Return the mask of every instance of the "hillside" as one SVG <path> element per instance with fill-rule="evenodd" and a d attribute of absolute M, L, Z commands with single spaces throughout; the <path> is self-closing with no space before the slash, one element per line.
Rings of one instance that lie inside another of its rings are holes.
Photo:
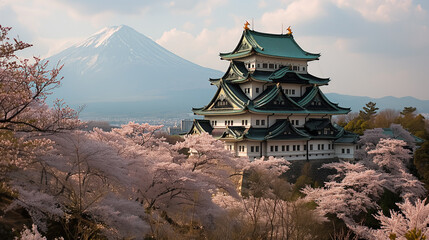
<path fill-rule="evenodd" d="M 392 109 L 401 110 L 405 107 L 416 107 L 419 113 L 429 113 L 429 100 L 421 100 L 410 96 L 398 98 L 399 97 L 388 96 L 380 98 L 375 98 L 359 96 L 355 96 L 345 95 L 334 93 L 326 93 L 326 96 L 332 101 L 338 103 L 342 106 L 347 107 L 351 107 L 353 112 L 357 112 L 362 109 L 363 106 L 370 101 L 375 102 L 380 109 L 385 109 L 389 108 Z"/>

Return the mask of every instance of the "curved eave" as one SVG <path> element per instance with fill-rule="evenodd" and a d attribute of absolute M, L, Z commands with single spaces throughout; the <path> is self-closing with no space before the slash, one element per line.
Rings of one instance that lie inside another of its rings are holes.
<path fill-rule="evenodd" d="M 310 84 L 323 85 L 329 85 L 327 84 L 331 81 L 330 80 L 329 78 L 318 78 L 317 80 L 308 78 L 299 73 L 296 73 L 298 77 L 309 82 Z"/>
<path fill-rule="evenodd" d="M 235 89 L 231 88 L 231 86 L 223 81 L 220 82 L 220 88 L 221 86 L 224 90 L 227 96 L 228 97 L 238 106 L 243 109 L 244 108 L 245 108 L 248 101 L 250 101 L 250 99 L 240 90 Z"/>
<path fill-rule="evenodd" d="M 255 54 L 260 56 L 269 57 L 274 57 L 287 60 L 303 60 L 310 61 L 319 60 L 319 57 L 321 56 L 313 57 L 300 57 L 288 56 L 284 56 L 273 54 L 267 54 L 260 50 L 255 50 Z"/>
<path fill-rule="evenodd" d="M 221 53 L 219 55 L 222 61 L 223 60 L 231 60 L 245 57 L 250 56 L 255 53 L 254 52 L 251 48 L 250 50 L 248 50 L 240 52 Z"/>
<path fill-rule="evenodd" d="M 248 111 L 251 113 L 260 114 L 268 114 L 272 113 L 277 114 L 314 114 L 329 115 L 333 115 L 346 114 L 350 111 L 323 111 L 303 110 L 299 110 L 301 111 L 293 110 L 279 110 L 271 109 L 263 110 L 249 107 Z"/>
<path fill-rule="evenodd" d="M 266 136 L 267 141 L 269 139 L 281 138 L 278 140 L 285 139 L 310 139 L 310 136 L 296 128 L 288 122 L 286 121 L 284 121 L 278 128 L 270 132 L 270 134 Z M 298 136 L 291 136 L 285 135 L 283 139 L 282 136 L 280 136 L 286 129 L 284 128 L 288 127 Z"/>
<path fill-rule="evenodd" d="M 248 111 L 243 109 L 231 110 L 206 110 L 192 109 L 193 113 L 196 115 L 233 115 L 237 115 L 244 114 Z"/>
<path fill-rule="evenodd" d="M 314 86 L 310 93 L 306 95 L 306 97 L 300 100 L 298 103 L 300 106 L 304 106 L 311 102 L 317 94 L 321 94 L 320 95 L 325 102 L 331 107 L 335 110 L 333 111 L 321 111 L 322 113 L 324 112 L 331 113 L 329 112 L 334 112 L 338 114 L 346 114 L 350 112 L 351 110 L 352 109 L 348 108 L 339 107 L 338 104 L 332 103 L 321 91 L 317 86 Z M 319 111 L 309 110 L 310 111 L 313 113 Z"/>
<path fill-rule="evenodd" d="M 233 61 L 231 61 L 228 68 L 225 73 L 220 79 L 222 79 L 229 82 L 236 81 L 242 81 L 247 79 L 249 74 L 247 70 L 244 65 L 240 67 L 242 68 L 241 70 L 239 66 L 237 66 L 237 64 L 241 64 Z M 237 80 L 232 80 L 228 79 L 231 71 L 236 75 L 237 75 Z"/>
<path fill-rule="evenodd" d="M 253 102 L 253 107 L 258 108 L 263 106 L 270 102 L 270 101 L 278 95 L 279 91 L 280 90 L 276 87 L 275 87 L 271 89 L 272 90 L 268 92 L 263 96 L 259 97 L 255 100 Z"/>
<path fill-rule="evenodd" d="M 214 79 L 210 78 L 209 81 L 211 85 L 219 86 L 221 78 L 220 80 L 220 78 Z"/>
<path fill-rule="evenodd" d="M 253 101 L 251 107 L 256 109 L 262 107 L 270 102 L 276 97 L 279 95 L 281 95 L 281 97 L 286 99 L 286 101 L 287 101 L 294 106 L 300 110 L 295 109 L 290 111 L 295 111 L 293 112 L 300 111 L 304 111 L 306 110 L 299 105 L 293 100 L 288 96 L 284 94 L 280 85 L 276 85 L 278 86 L 273 87 L 273 89 L 263 96 L 259 98 L 255 101 Z"/>
<path fill-rule="evenodd" d="M 291 70 L 286 66 L 273 72 L 268 76 L 268 80 L 275 82 L 278 80 L 278 82 L 283 82 L 282 80 L 283 78 L 286 80 L 285 83 L 287 83 L 287 77 L 285 77 L 287 73 L 295 74 L 296 77 L 302 80 L 307 82 L 309 84 L 323 85 L 327 85 L 330 80 L 329 78 L 324 79 L 316 77 L 308 73 L 304 74 Z M 310 78 L 303 75 L 306 75 L 311 76 Z"/>

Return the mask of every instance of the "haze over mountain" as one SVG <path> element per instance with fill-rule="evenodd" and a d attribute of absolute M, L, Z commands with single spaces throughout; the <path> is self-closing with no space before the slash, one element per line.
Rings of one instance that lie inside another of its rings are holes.
<path fill-rule="evenodd" d="M 149 38 L 127 26 L 122 25 L 102 29 L 84 41 L 48 58 L 51 64 L 59 62 L 64 65 L 61 73 L 64 78 L 61 85 L 50 98 L 63 98 L 70 106 L 86 105 L 83 115 L 138 115 L 173 112 L 190 112 L 191 108 L 204 105 L 214 93 L 215 89 L 207 80 L 211 77 L 219 77 L 223 74 L 216 70 L 205 68 L 184 59 L 168 51 Z"/>
<path fill-rule="evenodd" d="M 388 96 L 380 98 L 374 98 L 362 96 L 353 96 L 334 93 L 326 93 L 326 96 L 332 101 L 340 104 L 340 106 L 346 107 L 350 107 L 353 112 L 359 112 L 365 104 L 371 101 L 376 103 L 376 105 L 380 110 L 384 109 L 388 109 L 403 110 L 404 107 L 416 107 L 419 113 L 429 113 L 429 100 L 421 100 L 410 96 L 404 97 L 398 97 Z"/>

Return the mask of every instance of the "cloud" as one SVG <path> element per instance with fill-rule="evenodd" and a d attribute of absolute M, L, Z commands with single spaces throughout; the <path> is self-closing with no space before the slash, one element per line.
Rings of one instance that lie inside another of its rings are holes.
<path fill-rule="evenodd" d="M 412 0 L 369 0 L 365 1 L 359 0 L 335 0 L 333 1 L 338 7 L 346 9 L 351 9 L 360 13 L 363 18 L 369 21 L 376 22 L 383 22 L 387 23 L 400 21 L 406 17 L 415 14 L 424 14 L 424 10 L 422 9 L 421 5 L 414 5 Z"/>
<path fill-rule="evenodd" d="M 227 52 L 233 50 L 241 35 L 240 27 L 236 27 L 229 29 L 223 28 L 219 28 L 212 30 L 205 28 L 201 30 L 198 34 L 194 35 L 185 31 L 182 31 L 175 28 L 165 32 L 163 34 L 156 42 L 167 49 L 186 59 L 203 66 L 212 68 L 224 71 L 229 62 L 219 60 L 219 52 Z"/>
<path fill-rule="evenodd" d="M 85 0 L 57 0 L 57 1 L 67 5 L 74 8 L 83 14 L 90 14 L 106 12 L 114 12 L 122 14 L 138 14 L 147 9 L 152 7 L 157 6 L 166 1 L 162 0 L 124 0 L 120 1 L 116 0 L 89 0 L 91 1 Z"/>
<path fill-rule="evenodd" d="M 227 2 L 227 0 L 208 0 L 204 1 L 192 0 L 180 0 L 180 4 L 175 1 L 172 1 L 166 4 L 165 4 L 173 13 L 178 14 L 190 14 L 195 15 L 200 17 L 204 17 L 211 16 L 213 11 L 218 8 L 225 5 Z"/>
<path fill-rule="evenodd" d="M 278 30 L 283 22 L 284 26 L 295 25 L 299 23 L 311 21 L 321 17 L 326 14 L 325 6 L 321 0 L 298 0 L 291 3 L 284 9 L 278 9 L 274 11 L 264 13 L 261 18 L 260 23 L 261 27 L 266 31 L 270 31 L 279 32 Z"/>

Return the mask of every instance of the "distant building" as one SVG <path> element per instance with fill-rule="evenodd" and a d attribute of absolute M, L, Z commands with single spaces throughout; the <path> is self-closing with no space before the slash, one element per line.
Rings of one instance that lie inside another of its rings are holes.
<path fill-rule="evenodd" d="M 185 133 L 189 132 L 192 127 L 193 123 L 193 119 L 185 119 L 181 121 L 181 129 L 183 133 Z"/>
<path fill-rule="evenodd" d="M 349 113 L 351 109 L 341 107 L 327 99 L 319 87 L 327 85 L 330 79 L 313 76 L 308 71 L 308 62 L 318 60 L 321 55 L 304 51 L 295 41 L 292 32 L 285 34 L 271 34 L 253 31 L 245 27 L 239 42 L 232 52 L 220 54 L 221 59 L 229 61 L 230 65 L 223 77 L 216 79 L 210 79 L 211 84 L 219 88 L 210 102 L 202 108 L 193 108 L 194 115 L 204 115 L 204 120 L 195 119 L 189 134 L 194 134 L 206 132 L 225 142 L 227 148 L 237 155 L 253 158 L 265 156 L 271 156 L 284 157 L 288 160 L 302 160 L 337 158 L 352 159 L 356 148 L 357 135 L 347 132 L 341 127 L 332 123 L 332 116 Z"/>
<path fill-rule="evenodd" d="M 172 127 L 168 127 L 167 130 L 168 134 L 171 135 L 178 135 L 182 133 L 183 133 L 180 127 L 176 126 Z"/>

